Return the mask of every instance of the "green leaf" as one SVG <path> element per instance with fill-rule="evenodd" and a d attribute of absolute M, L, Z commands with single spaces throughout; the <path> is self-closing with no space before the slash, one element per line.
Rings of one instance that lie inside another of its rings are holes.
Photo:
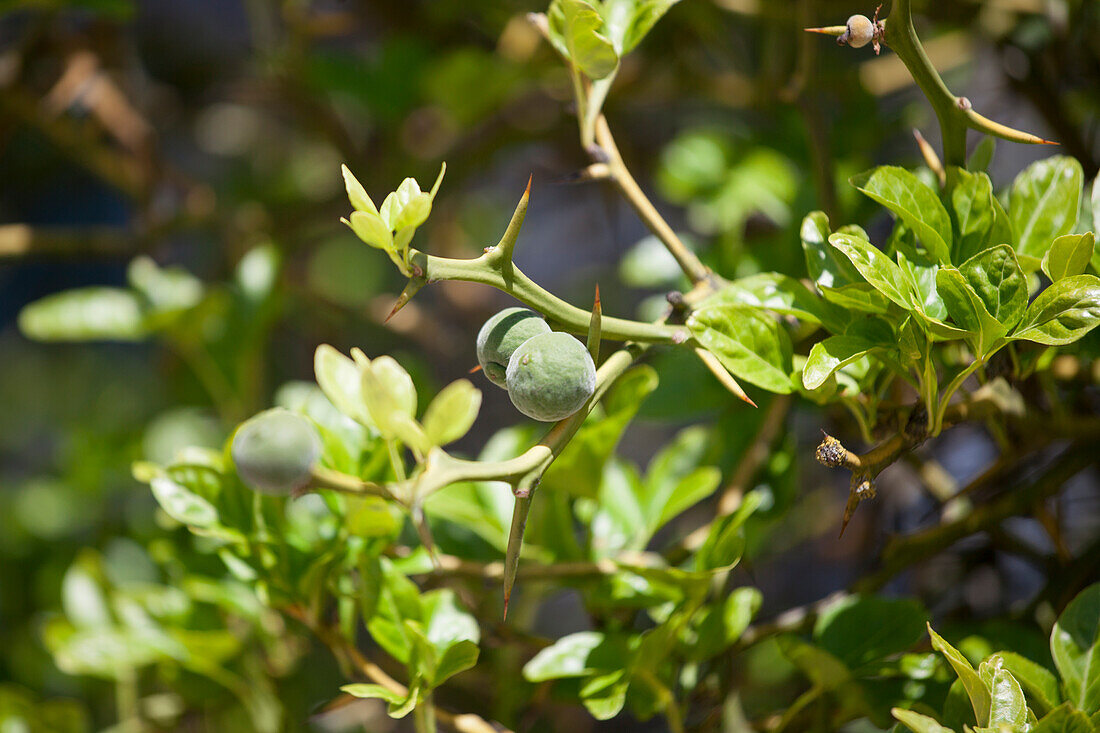
<path fill-rule="evenodd" d="M 726 596 L 720 603 L 708 605 L 704 614 L 696 629 L 697 641 L 689 647 L 689 653 L 692 659 L 701 661 L 719 654 L 739 639 L 759 609 L 762 602 L 762 595 L 759 590 L 749 587 L 741 587 Z"/>
<path fill-rule="evenodd" d="M 19 312 L 18 325 L 23 334 L 29 338 L 42 341 L 88 341 L 99 340 L 122 341 L 139 341 L 147 336 L 143 304 L 137 295 L 130 291 L 118 288 L 90 287 L 70 290 L 48 296 L 27 305 Z"/>
<path fill-rule="evenodd" d="M 836 288 L 820 285 L 819 287 L 825 300 L 842 308 L 859 313 L 863 313 L 879 315 L 888 315 L 894 306 L 888 298 L 867 282 L 856 282 Z"/>
<path fill-rule="evenodd" d="M 809 323 L 822 325 L 839 331 L 847 320 L 846 315 L 812 292 L 798 280 L 778 273 L 761 273 L 731 282 L 702 303 L 700 307 L 724 303 L 747 305 L 794 317 Z"/>
<path fill-rule="evenodd" d="M 446 490 L 433 493 L 425 500 L 424 509 L 433 517 L 456 523 L 471 530 L 502 552 L 506 549 L 508 531 L 513 509 L 514 497 L 508 485 L 501 482 L 472 482 L 450 485 Z M 498 461 L 513 458 L 524 450 L 529 443 L 529 437 L 513 427 L 496 433 L 488 440 L 479 456 L 480 461 Z"/>
<path fill-rule="evenodd" d="M 376 426 L 380 434 L 389 439 L 397 438 L 407 423 L 415 418 L 417 401 L 416 391 L 410 376 L 392 357 L 382 356 L 373 360 L 367 365 L 361 368 L 361 389 L 365 405 L 372 424 Z"/>
<path fill-rule="evenodd" d="M 1042 292 L 1029 306 L 1022 321 L 1012 335 L 1013 339 L 1027 340 L 1048 345 L 1064 345 L 1079 340 L 1100 322 L 1100 279 L 1090 275 L 1078 275 L 1061 279 Z"/>
<path fill-rule="evenodd" d="M 61 603 L 67 619 L 75 626 L 81 628 L 96 629 L 111 626 L 112 620 L 105 590 L 106 580 L 100 556 L 93 550 L 82 550 L 65 572 L 61 584 Z"/>
<path fill-rule="evenodd" d="M 989 687 L 991 699 L 989 726 L 994 727 L 1004 724 L 1020 729 L 1026 725 L 1028 718 L 1028 711 L 1023 691 L 1019 683 L 1007 670 L 1002 668 L 1000 659 L 995 654 L 991 659 L 984 662 L 979 666 L 979 674 Z"/>
<path fill-rule="evenodd" d="M 866 355 L 871 351 L 880 347 L 880 345 L 860 337 L 843 335 L 829 337 L 814 345 L 811 350 L 803 369 L 802 380 L 806 389 L 813 390 L 823 385 L 836 370 Z"/>
<path fill-rule="evenodd" d="M 142 296 L 154 311 L 159 312 L 183 311 L 192 308 L 202 300 L 204 293 L 203 283 L 189 272 L 179 267 L 160 268 L 149 256 L 140 256 L 131 261 L 127 269 L 127 279 L 133 289 Z"/>
<path fill-rule="evenodd" d="M 1093 254 L 1095 242 L 1095 236 L 1089 232 L 1084 234 L 1070 234 L 1061 236 L 1054 240 L 1049 249 L 1043 256 L 1041 267 L 1053 283 L 1063 278 L 1083 274 L 1087 267 Z"/>
<path fill-rule="evenodd" d="M 900 267 L 864 238 L 847 234 L 837 233 L 829 237 L 830 244 L 848 258 L 864 279 L 887 298 L 907 311 L 915 310 L 915 303 L 907 279 Z"/>
<path fill-rule="evenodd" d="M 278 278 L 282 262 L 282 255 L 276 246 L 269 241 L 255 246 L 248 250 L 237 263 L 235 270 L 235 282 L 246 297 L 258 305 L 269 299 L 279 283 Z"/>
<path fill-rule="evenodd" d="M 1041 258 L 1052 240 L 1073 231 L 1078 215 L 1083 183 L 1083 172 L 1079 162 L 1069 156 L 1055 156 L 1035 163 L 1019 174 L 1013 185 L 1010 198 L 1009 213 L 1013 228 L 1018 238 L 1016 249 L 1021 254 Z"/>
<path fill-rule="evenodd" d="M 1010 672 L 1020 684 L 1026 695 L 1032 709 L 1039 715 L 1045 714 L 1056 707 L 1061 701 L 1058 679 L 1048 669 L 1021 655 L 1008 651 L 1002 651 L 997 654 L 1002 660 L 1004 668 Z"/>
<path fill-rule="evenodd" d="M 993 230 L 996 213 L 993 204 L 994 196 L 992 182 L 987 174 L 957 170 L 957 183 L 951 192 L 951 211 L 955 234 L 952 262 L 962 262 L 979 253 L 988 243 Z"/>
<path fill-rule="evenodd" d="M 558 491 L 575 496 L 595 497 L 599 490 L 603 467 L 611 457 L 625 430 L 634 418 L 646 397 L 658 387 L 658 377 L 656 371 L 648 365 L 640 365 L 632 368 L 617 380 L 602 402 L 603 414 L 590 416 L 544 475 L 541 486 L 551 491 Z"/>
<path fill-rule="evenodd" d="M 407 699 L 407 694 L 400 694 L 378 684 L 357 683 L 355 684 L 350 684 L 340 687 L 341 691 L 357 698 L 372 699 L 380 699 L 394 705 L 402 705 Z"/>
<path fill-rule="evenodd" d="M 541 682 L 552 679 L 579 677 L 619 669 L 625 656 L 625 645 L 617 637 L 607 637 L 602 632 L 586 631 L 568 635 L 557 640 L 554 644 L 539 651 L 523 668 L 523 677 L 530 682 Z"/>
<path fill-rule="evenodd" d="M 341 170 L 345 183 L 346 191 L 350 202 L 355 210 L 370 214 L 378 215 L 378 211 L 375 205 L 363 187 L 346 165 L 342 165 Z"/>
<path fill-rule="evenodd" d="M 580 692 L 583 705 L 596 720 L 608 720 L 617 716 L 624 706 L 626 694 L 629 686 L 629 681 L 621 670 L 593 678 L 583 685 Z"/>
<path fill-rule="evenodd" d="M 421 596 L 421 612 L 426 639 L 441 653 L 452 645 L 462 641 L 470 641 L 476 645 L 480 640 L 480 631 L 476 618 L 458 606 L 456 594 L 451 589 L 441 589 L 426 593 Z"/>
<path fill-rule="evenodd" d="M 978 724 L 983 726 L 988 725 L 990 709 L 992 700 L 990 691 L 966 658 L 940 636 L 928 625 L 928 631 L 932 641 L 933 648 L 942 653 L 955 671 L 962 683 L 971 702 Z"/>
<path fill-rule="evenodd" d="M 694 567 L 697 572 L 707 572 L 727 569 L 739 562 L 745 547 L 743 524 L 762 505 L 764 494 L 760 491 L 750 491 L 742 500 L 741 504 L 735 512 L 719 518 L 714 522 L 706 539 L 694 556 Z"/>
<path fill-rule="evenodd" d="M 814 683 L 827 690 L 835 690 L 849 681 L 852 675 L 849 669 L 838 659 L 824 650 L 799 638 L 792 634 L 783 634 L 777 639 L 780 650 L 794 665 Z"/>
<path fill-rule="evenodd" d="M 1058 618 L 1051 635 L 1050 646 L 1054 662 L 1062 678 L 1067 700 L 1088 715 L 1100 711 L 1100 582 L 1088 587 L 1075 597 Z"/>
<path fill-rule="evenodd" d="M 481 406 L 482 394 L 469 380 L 459 379 L 446 387 L 430 402 L 423 419 L 423 427 L 429 441 L 435 446 L 445 445 L 461 438 L 469 431 L 477 417 Z"/>
<path fill-rule="evenodd" d="M 1032 726 L 1029 733 L 1094 733 L 1097 729 L 1094 722 L 1090 722 L 1090 717 L 1083 712 L 1072 707 L 1071 703 L 1067 702 L 1059 706 L 1039 720 L 1037 724 Z"/>
<path fill-rule="evenodd" d="M 699 425 L 680 431 L 650 462 L 638 498 L 644 518 L 643 527 L 648 530 L 649 537 L 669 521 L 716 490 L 721 478 L 721 472 L 713 466 L 700 466 L 710 442 L 710 432 Z"/>
<path fill-rule="evenodd" d="M 927 613 L 918 602 L 910 600 L 890 599 L 878 596 L 852 596 L 827 608 L 817 619 L 813 634 L 816 643 L 852 670 L 907 650 L 923 638 Z"/>
<path fill-rule="evenodd" d="M 948 314 L 937 289 L 936 279 L 940 266 L 930 259 L 922 252 L 917 251 L 913 245 L 900 238 L 895 240 L 897 262 L 909 285 L 910 290 L 914 296 L 913 301 L 919 313 L 932 320 L 941 320 L 946 318 Z"/>
<path fill-rule="evenodd" d="M 1100 228 L 1100 174 L 1093 182 L 1090 204 L 1094 226 Z M 1094 270 L 1100 273 L 1100 239 L 1098 239 L 1094 246 L 1094 251 L 1091 258 L 1091 263 Z"/>
<path fill-rule="evenodd" d="M 597 9 L 583 0 L 553 0 L 548 11 L 550 41 L 562 56 L 571 60 L 575 67 L 592 79 L 601 79 L 615 71 L 618 65 L 618 56 L 612 42 L 600 32 L 605 24 Z"/>
<path fill-rule="evenodd" d="M 606 35 L 611 41 L 618 55 L 623 56 L 633 50 L 657 22 L 678 0 L 604 0 L 599 8 L 604 20 Z"/>
<path fill-rule="evenodd" d="M 425 222 L 431 212 L 432 198 L 430 194 L 422 192 L 416 180 L 410 177 L 403 180 L 398 189 L 387 196 L 380 209 L 380 218 L 391 231 L 400 231 L 406 229 L 415 229 Z M 351 219 L 355 220 L 355 213 Z"/>
<path fill-rule="evenodd" d="M 750 307 L 726 304 L 702 308 L 694 312 L 688 320 L 688 326 L 695 338 L 708 350 L 737 378 L 774 392 L 785 394 L 791 392 L 792 351 L 789 336 L 776 320 Z"/>
<path fill-rule="evenodd" d="M 975 149 L 968 158 L 966 167 L 968 171 L 975 173 L 988 171 L 993 159 L 996 149 L 996 138 L 989 135 L 982 137 Z"/>
<path fill-rule="evenodd" d="M 396 249 L 391 227 L 377 214 L 360 211 L 355 211 L 349 216 L 348 225 L 361 240 L 372 247 L 393 253 Z"/>
<path fill-rule="evenodd" d="M 939 724 L 935 719 L 909 710 L 905 710 L 898 708 L 894 708 L 890 711 L 894 717 L 915 733 L 955 733 L 949 729 Z"/>
<path fill-rule="evenodd" d="M 218 524 L 218 512 L 210 502 L 167 477 L 157 476 L 150 483 L 152 493 L 163 510 L 175 520 L 194 528 L 201 529 L 212 527 Z"/>
<path fill-rule="evenodd" d="M 936 192 L 918 179 L 914 174 L 900 167 L 882 166 L 853 177 L 850 182 L 863 193 L 895 213 L 915 234 L 934 259 L 942 263 L 950 263 L 950 248 L 952 241 L 951 221 Z"/>
<path fill-rule="evenodd" d="M 975 255 L 959 266 L 960 272 L 985 306 L 987 312 L 1009 331 L 1019 322 L 1027 306 L 1028 295 L 1027 280 L 1018 263 L 1014 252 L 1009 245 L 998 245 Z"/>
<path fill-rule="evenodd" d="M 323 344 L 315 350 L 314 367 L 315 375 L 318 385 L 332 404 L 342 413 L 368 427 L 373 428 L 362 394 L 362 378 L 360 368 L 353 360 L 345 356 L 328 344 Z"/>
<path fill-rule="evenodd" d="M 828 217 L 824 212 L 816 211 L 806 216 L 802 222 L 800 234 L 809 276 L 821 288 L 838 288 L 854 283 L 861 283 L 861 277 L 846 257 L 840 255 L 829 243 L 831 230 Z"/>
<path fill-rule="evenodd" d="M 1007 331 L 1006 327 L 990 315 L 982 301 L 971 287 L 961 272 L 953 268 L 941 268 L 937 275 L 937 288 L 949 313 L 956 324 L 968 332 L 965 337 L 977 358 L 984 358 L 999 339 L 1003 338 Z"/>
<path fill-rule="evenodd" d="M 449 678 L 476 665 L 479 655 L 479 648 L 475 642 L 467 640 L 462 640 L 448 647 L 439 660 L 435 672 L 433 683 L 436 687 L 442 684 Z"/>

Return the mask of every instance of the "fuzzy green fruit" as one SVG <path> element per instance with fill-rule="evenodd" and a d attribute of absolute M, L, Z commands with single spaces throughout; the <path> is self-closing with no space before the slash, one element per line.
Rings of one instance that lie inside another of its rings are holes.
<path fill-rule="evenodd" d="M 275 408 L 258 414 L 241 425 L 233 438 L 231 456 L 243 481 L 255 490 L 269 494 L 287 495 L 306 486 L 310 480 L 312 468 L 321 454 L 322 446 L 316 430 L 310 422 L 300 415 L 281 408 Z"/>
<path fill-rule="evenodd" d="M 538 313 L 522 307 L 512 307 L 501 311 L 489 319 L 482 327 L 477 336 L 477 355 L 479 363 L 485 374 L 495 385 L 506 389 L 506 371 L 512 354 L 523 344 L 532 337 L 550 332 L 550 328 Z"/>
<path fill-rule="evenodd" d="M 596 371 L 593 359 L 583 344 L 567 333 L 552 332 L 532 337 L 514 351 L 506 371 L 507 388 L 512 402 L 519 411 L 535 420 L 550 422 L 563 419 L 575 413 L 589 400 L 595 389 Z"/>

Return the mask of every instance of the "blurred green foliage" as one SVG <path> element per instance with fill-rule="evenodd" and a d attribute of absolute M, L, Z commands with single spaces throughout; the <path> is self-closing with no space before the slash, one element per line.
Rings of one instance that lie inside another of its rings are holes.
<path fill-rule="evenodd" d="M 345 693 L 389 702 L 391 713 L 422 700 L 533 731 L 598 725 L 571 710 L 582 703 L 605 730 L 634 730 L 682 694 L 690 730 L 890 730 L 894 705 L 954 727 L 992 722 L 972 701 L 983 683 L 1008 689 L 1003 709 L 1095 721 L 1096 585 L 1096 477 L 1091 473 L 1048 515 L 955 546 L 928 570 L 909 571 L 882 595 L 854 595 L 777 629 L 779 615 L 844 587 L 883 558 L 889 535 L 1003 494 L 952 495 L 986 466 L 977 456 L 992 443 L 1011 456 L 1014 426 L 959 439 L 960 460 L 946 447 L 919 457 L 950 472 L 947 494 L 920 495 L 927 465 L 892 482 L 898 498 L 875 505 L 838 545 L 834 539 L 846 491 L 809 460 L 822 424 L 856 441 L 891 423 L 891 394 L 872 405 L 856 397 L 877 365 L 853 363 L 824 380 L 847 399 L 848 414 L 800 404 L 785 423 L 789 400 L 756 392 L 758 411 L 737 402 L 690 353 L 662 350 L 622 378 L 545 476 L 528 524 L 524 560 L 567 567 L 619 559 L 614 571 L 551 582 L 522 578 L 506 624 L 500 618 L 498 566 L 507 546 L 513 499 L 503 484 L 472 480 L 435 494 L 422 507 L 439 551 L 471 564 L 435 573 L 407 516 L 381 500 L 340 496 L 259 497 L 242 486 L 224 450 L 237 422 L 273 403 L 309 416 L 322 434 L 326 466 L 372 482 L 396 479 L 382 438 L 336 409 L 311 380 L 318 343 L 396 356 L 423 405 L 474 365 L 473 333 L 504 301 L 486 288 L 439 284 L 385 323 L 404 277 L 338 222 L 348 209 L 338 167 L 346 161 L 375 198 L 409 176 L 427 181 L 446 157 L 449 173 L 414 246 L 451 257 L 474 257 L 497 240 L 529 173 L 535 182 L 517 263 L 569 302 L 586 303 L 599 280 L 606 313 L 656 318 L 687 281 L 606 184 L 570 182 L 587 162 L 578 146 L 569 74 L 524 16 L 546 5 L 508 0 L 200 3 L 32 0 L 0 3 L 0 160 L 10 173 L 0 185 L 0 278 L 5 329 L 0 336 L 0 727 L 19 731 L 392 729 L 384 706 L 333 700 L 354 675 L 356 644 L 409 691 L 353 685 Z M 877 162 L 917 164 L 910 126 L 930 132 L 935 120 L 889 53 L 872 60 L 799 31 L 872 9 L 834 0 L 779 3 L 699 0 L 677 4 L 618 67 L 604 108 L 630 166 L 672 225 L 716 273 L 740 284 L 733 296 L 766 301 L 774 271 L 789 281 L 807 277 L 803 215 L 816 209 L 885 243 L 891 223 L 846 180 Z M 976 101 L 1046 130 L 1078 161 L 1077 189 L 1096 175 L 1100 10 L 1089 0 L 1019 3 L 923 3 L 934 62 Z M 1056 419 L 1097 413 L 1094 332 L 1053 369 L 1054 352 L 1020 350 L 1017 372 L 1041 372 L 1022 391 Z M 1036 233 L 1017 222 L 1017 253 L 1033 283 L 1085 271 L 1083 239 L 1066 240 L 1044 258 L 1045 239 L 1089 231 L 1093 211 L 1086 196 L 1072 226 Z M 502 461 L 539 438 L 488 386 L 476 429 L 454 445 L 457 454 Z M 743 508 L 714 525 L 686 568 L 653 558 L 714 516 L 721 489 L 735 484 Z M 1033 153 L 1002 144 L 989 166 L 994 191 L 1005 190 Z M 958 649 L 923 642 L 929 611 Z M 1002 203 L 1010 216 L 1027 209 L 1028 187 L 1017 185 Z M 1054 460 L 1040 448 L 1017 472 L 1027 480 Z M 833 304 L 889 303 L 855 288 Z M 917 732 L 938 729 L 903 713 L 897 718 Z M 912 251 L 902 226 L 890 253 Z M 1005 564 L 1009 556 L 1035 565 L 1030 575 Z"/>

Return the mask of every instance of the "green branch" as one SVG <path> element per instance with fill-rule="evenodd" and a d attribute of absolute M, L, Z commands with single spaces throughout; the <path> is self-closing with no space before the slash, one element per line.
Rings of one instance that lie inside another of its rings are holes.
<path fill-rule="evenodd" d="M 931 62 L 917 35 L 912 16 L 911 0 L 895 0 L 887 20 L 881 21 L 877 32 L 905 65 L 916 83 L 935 111 L 942 133 L 944 152 L 943 160 L 948 172 L 947 186 L 952 186 L 954 174 L 951 168 L 966 168 L 966 137 L 968 128 L 1021 144 L 1057 144 L 1032 134 L 1020 131 L 990 120 L 973 110 L 968 99 L 953 94 Z M 848 30 L 844 25 L 806 30 L 839 37 Z"/>
<path fill-rule="evenodd" d="M 590 312 L 567 303 L 542 288 L 511 263 L 498 245 L 476 259 L 456 259 L 433 256 L 414 250 L 410 253 L 415 277 L 409 282 L 411 287 L 444 280 L 473 282 L 492 286 L 507 293 L 547 317 L 552 323 L 575 334 L 587 333 L 591 318 Z M 605 316 L 602 320 L 602 336 L 606 339 L 626 342 L 679 344 L 689 340 L 689 333 L 685 327 L 642 322 Z"/>

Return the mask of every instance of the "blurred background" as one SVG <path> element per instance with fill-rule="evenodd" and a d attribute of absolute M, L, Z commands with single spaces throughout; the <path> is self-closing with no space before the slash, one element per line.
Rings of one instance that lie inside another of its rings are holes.
<path fill-rule="evenodd" d="M 599 282 L 606 314 L 646 316 L 660 311 L 666 293 L 684 286 L 674 264 L 610 187 L 571 180 L 588 161 L 578 143 L 568 73 L 525 17 L 546 5 L 526 0 L 6 0 L 0 3 L 0 644 L 0 717 L 34 705 L 52 729 L 97 729 L 114 719 L 112 684 L 93 675 L 66 675 L 48 651 L 42 629 L 64 603 L 73 563 L 92 563 L 114 583 L 178 581 L 201 557 L 130 473 L 133 460 L 164 460 L 185 444 L 220 446 L 236 423 L 271 403 L 287 384 L 312 379 L 312 354 L 319 343 L 397 356 L 427 395 L 476 364 L 473 337 L 483 320 L 510 301 L 490 288 L 451 282 L 427 288 L 391 322 L 382 323 L 403 283 L 387 259 L 359 242 L 338 220 L 349 211 L 339 169 L 346 162 L 376 201 L 408 175 L 428 186 L 445 160 L 447 177 L 414 247 L 464 258 L 497 241 L 530 174 L 532 200 L 515 259 L 521 268 L 548 290 L 584 306 Z M 805 212 L 823 208 L 835 224 L 860 223 L 881 240 L 890 225 L 883 212 L 845 183 L 850 175 L 879 163 L 918 164 L 913 127 L 937 144 L 935 119 L 892 54 L 844 48 L 800 28 L 839 23 L 874 6 L 846 0 L 685 0 L 673 8 L 622 68 L 605 110 L 627 163 L 669 221 L 726 278 L 770 270 L 805 276 L 797 229 Z M 915 3 L 930 56 L 954 90 L 991 118 L 1060 142 L 1095 177 L 1100 145 L 1100 3 L 1090 0 L 969 0 Z M 879 500 L 863 507 L 841 542 L 835 539 L 847 490 L 845 476 L 816 467 L 811 456 L 823 426 L 859 445 L 854 426 L 803 403 L 760 477 L 776 495 L 777 510 L 738 572 L 764 592 L 763 618 L 842 588 L 869 566 L 888 535 L 935 520 L 935 507 L 915 469 L 900 463 L 883 476 Z M 342 677 L 327 655 L 256 610 L 253 708 L 187 670 L 161 666 L 163 695 L 146 700 L 173 729 L 244 730 L 255 724 L 256 710 L 276 699 L 291 731 L 325 704 Z M 702 420 L 717 421 L 724 443 L 712 458 L 729 475 L 769 405 L 767 394 L 751 391 L 763 408 L 754 412 L 729 396 L 694 360 L 665 352 L 653 358 L 662 380 L 620 448 L 641 464 L 677 430 Z M 978 537 L 922 570 L 896 579 L 897 590 L 924 593 L 934 612 L 978 620 L 1028 604 L 1046 584 L 1043 569 Z M 69 288 L 143 282 L 166 299 L 163 322 L 132 328 L 124 304 L 82 333 L 39 325 L 36 342 L 21 333 L 16 320 L 26 303 Z M 969 427 L 936 444 L 935 463 L 957 484 L 980 472 L 996 452 L 988 435 Z M 1095 470 L 1065 490 L 1067 543 L 1076 554 L 1100 535 L 1100 494 Z M 486 406 L 460 450 L 475 454 L 494 431 L 518 420 L 504 393 L 481 381 Z M 578 629 L 581 609 L 565 593 L 544 607 L 534 630 L 551 637 Z M 761 694 L 782 688 L 790 667 L 765 645 L 745 663 Z M 1050 150 L 1000 144 L 991 171 L 998 188 Z M 1035 520 L 1020 520 L 1019 535 L 1049 550 Z M 315 725 L 338 730 L 330 716 L 314 716 Z M 575 729 L 599 727 L 581 712 Z"/>

